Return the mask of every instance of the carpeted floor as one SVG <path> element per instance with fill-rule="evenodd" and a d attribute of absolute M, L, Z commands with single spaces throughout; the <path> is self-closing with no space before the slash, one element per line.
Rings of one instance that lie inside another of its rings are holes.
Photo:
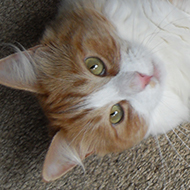
<path fill-rule="evenodd" d="M 180 128 L 183 132 L 179 132 L 180 138 L 176 136 L 176 134 L 172 132 L 168 135 L 172 142 L 169 142 L 165 136 L 159 137 L 159 146 L 153 138 L 148 139 L 132 149 L 120 154 L 111 154 L 101 158 L 94 156 L 87 158 L 84 163 L 86 170 L 85 174 L 80 166 L 75 168 L 60 179 L 51 183 L 46 183 L 42 182 L 41 173 L 43 161 L 46 151 L 51 139 L 48 136 L 47 127 L 48 123 L 36 99 L 32 94 L 25 92 L 13 90 L 0 85 L 0 190 L 72 190 L 86 190 L 107 189 L 112 190 L 116 189 L 139 190 L 143 190 L 147 189 L 156 190 L 165 189 L 169 190 L 190 189 L 190 151 L 181 140 L 182 138 L 189 147 L 189 142 L 188 127 L 190 131 L 189 125 L 182 126 L 188 130 Z M 45 25 L 55 16 L 56 10 L 59 0 L 22 0 L 18 1 L 10 0 L 0 0 L 0 59 L 13 51 L 4 43 L 22 44 L 26 48 L 30 47 L 38 42 L 42 34 Z M 183 133 L 187 133 L 186 137 Z"/>

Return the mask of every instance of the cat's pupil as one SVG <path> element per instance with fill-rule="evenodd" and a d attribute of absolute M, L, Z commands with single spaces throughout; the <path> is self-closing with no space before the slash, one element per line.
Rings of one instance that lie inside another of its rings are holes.
<path fill-rule="evenodd" d="M 110 122 L 113 124 L 117 124 L 121 122 L 124 116 L 124 112 L 121 106 L 119 105 L 121 104 L 117 104 L 115 105 L 111 108 L 110 115 Z"/>
<path fill-rule="evenodd" d="M 113 117 L 116 116 L 118 113 L 118 111 L 116 111 L 110 114 L 112 118 Z"/>
<path fill-rule="evenodd" d="M 98 65 L 94 65 L 89 69 L 94 70 L 98 68 Z"/>

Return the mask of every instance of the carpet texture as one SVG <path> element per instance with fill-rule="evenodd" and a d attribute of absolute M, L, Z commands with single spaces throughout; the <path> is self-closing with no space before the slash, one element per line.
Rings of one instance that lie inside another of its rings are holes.
<path fill-rule="evenodd" d="M 85 172 L 79 167 L 75 168 L 58 180 L 50 183 L 46 183 L 42 182 L 41 173 L 44 157 L 51 139 L 49 138 L 47 128 L 48 122 L 43 113 L 35 97 L 31 93 L 15 90 L 0 86 L 0 190 L 70 190 L 86 190 L 107 189 L 112 190 L 116 189 L 137 190 L 143 190 L 148 189 L 155 190 L 168 189 L 166 190 L 190 189 L 190 151 L 186 146 L 190 145 L 189 141 L 190 135 L 188 133 L 189 125 L 185 125 L 179 128 L 182 131 L 177 130 L 168 134 L 168 138 L 170 138 L 171 142 L 164 135 L 159 137 L 159 145 L 154 138 L 147 139 L 137 146 L 129 150 L 119 154 L 110 154 L 102 158 L 97 157 L 93 155 L 84 161 Z M 22 44 L 26 49 L 37 44 L 44 30 L 45 25 L 55 16 L 57 8 L 59 4 L 59 0 L 18 0 L 0 0 L 0 58 L 4 57 L 13 52 L 13 51 L 7 43 L 11 43 L 17 45 Z M 177 137 L 177 131 L 179 136 Z"/>

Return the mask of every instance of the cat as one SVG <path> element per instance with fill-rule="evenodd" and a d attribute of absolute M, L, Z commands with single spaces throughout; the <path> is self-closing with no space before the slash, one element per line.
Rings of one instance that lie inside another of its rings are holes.
<path fill-rule="evenodd" d="M 46 156 L 42 173 L 44 181 L 51 181 L 60 177 L 77 164 L 82 166 L 82 160 L 90 154 L 104 155 L 111 152 L 121 152 L 134 146 L 150 135 L 157 135 L 166 133 L 182 123 L 189 122 L 190 72 L 190 1 L 185 0 L 80 0 L 64 0 L 56 18 L 46 29 L 40 44 L 27 50 L 18 52 L 0 60 L 0 84 L 13 88 L 33 92 L 37 97 L 50 123 L 51 128 L 55 133 Z"/>

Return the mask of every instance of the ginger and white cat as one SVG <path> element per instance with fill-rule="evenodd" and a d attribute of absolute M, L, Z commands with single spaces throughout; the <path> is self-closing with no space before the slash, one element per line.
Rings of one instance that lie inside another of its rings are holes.
<path fill-rule="evenodd" d="M 46 156 L 43 171 L 43 177 L 45 181 L 54 180 L 61 176 L 73 166 L 77 164 L 83 165 L 81 161 L 89 154 L 94 153 L 102 155 L 111 152 L 117 152 L 125 150 L 135 145 L 148 136 L 166 133 L 180 124 L 189 121 L 190 75 L 190 0 L 94 0 L 65 0 L 56 19 L 47 28 L 39 45 L 26 51 L 20 52 L 0 60 L 0 83 L 7 86 L 36 93 L 45 113 L 49 119 L 51 127 L 56 132 Z"/>

